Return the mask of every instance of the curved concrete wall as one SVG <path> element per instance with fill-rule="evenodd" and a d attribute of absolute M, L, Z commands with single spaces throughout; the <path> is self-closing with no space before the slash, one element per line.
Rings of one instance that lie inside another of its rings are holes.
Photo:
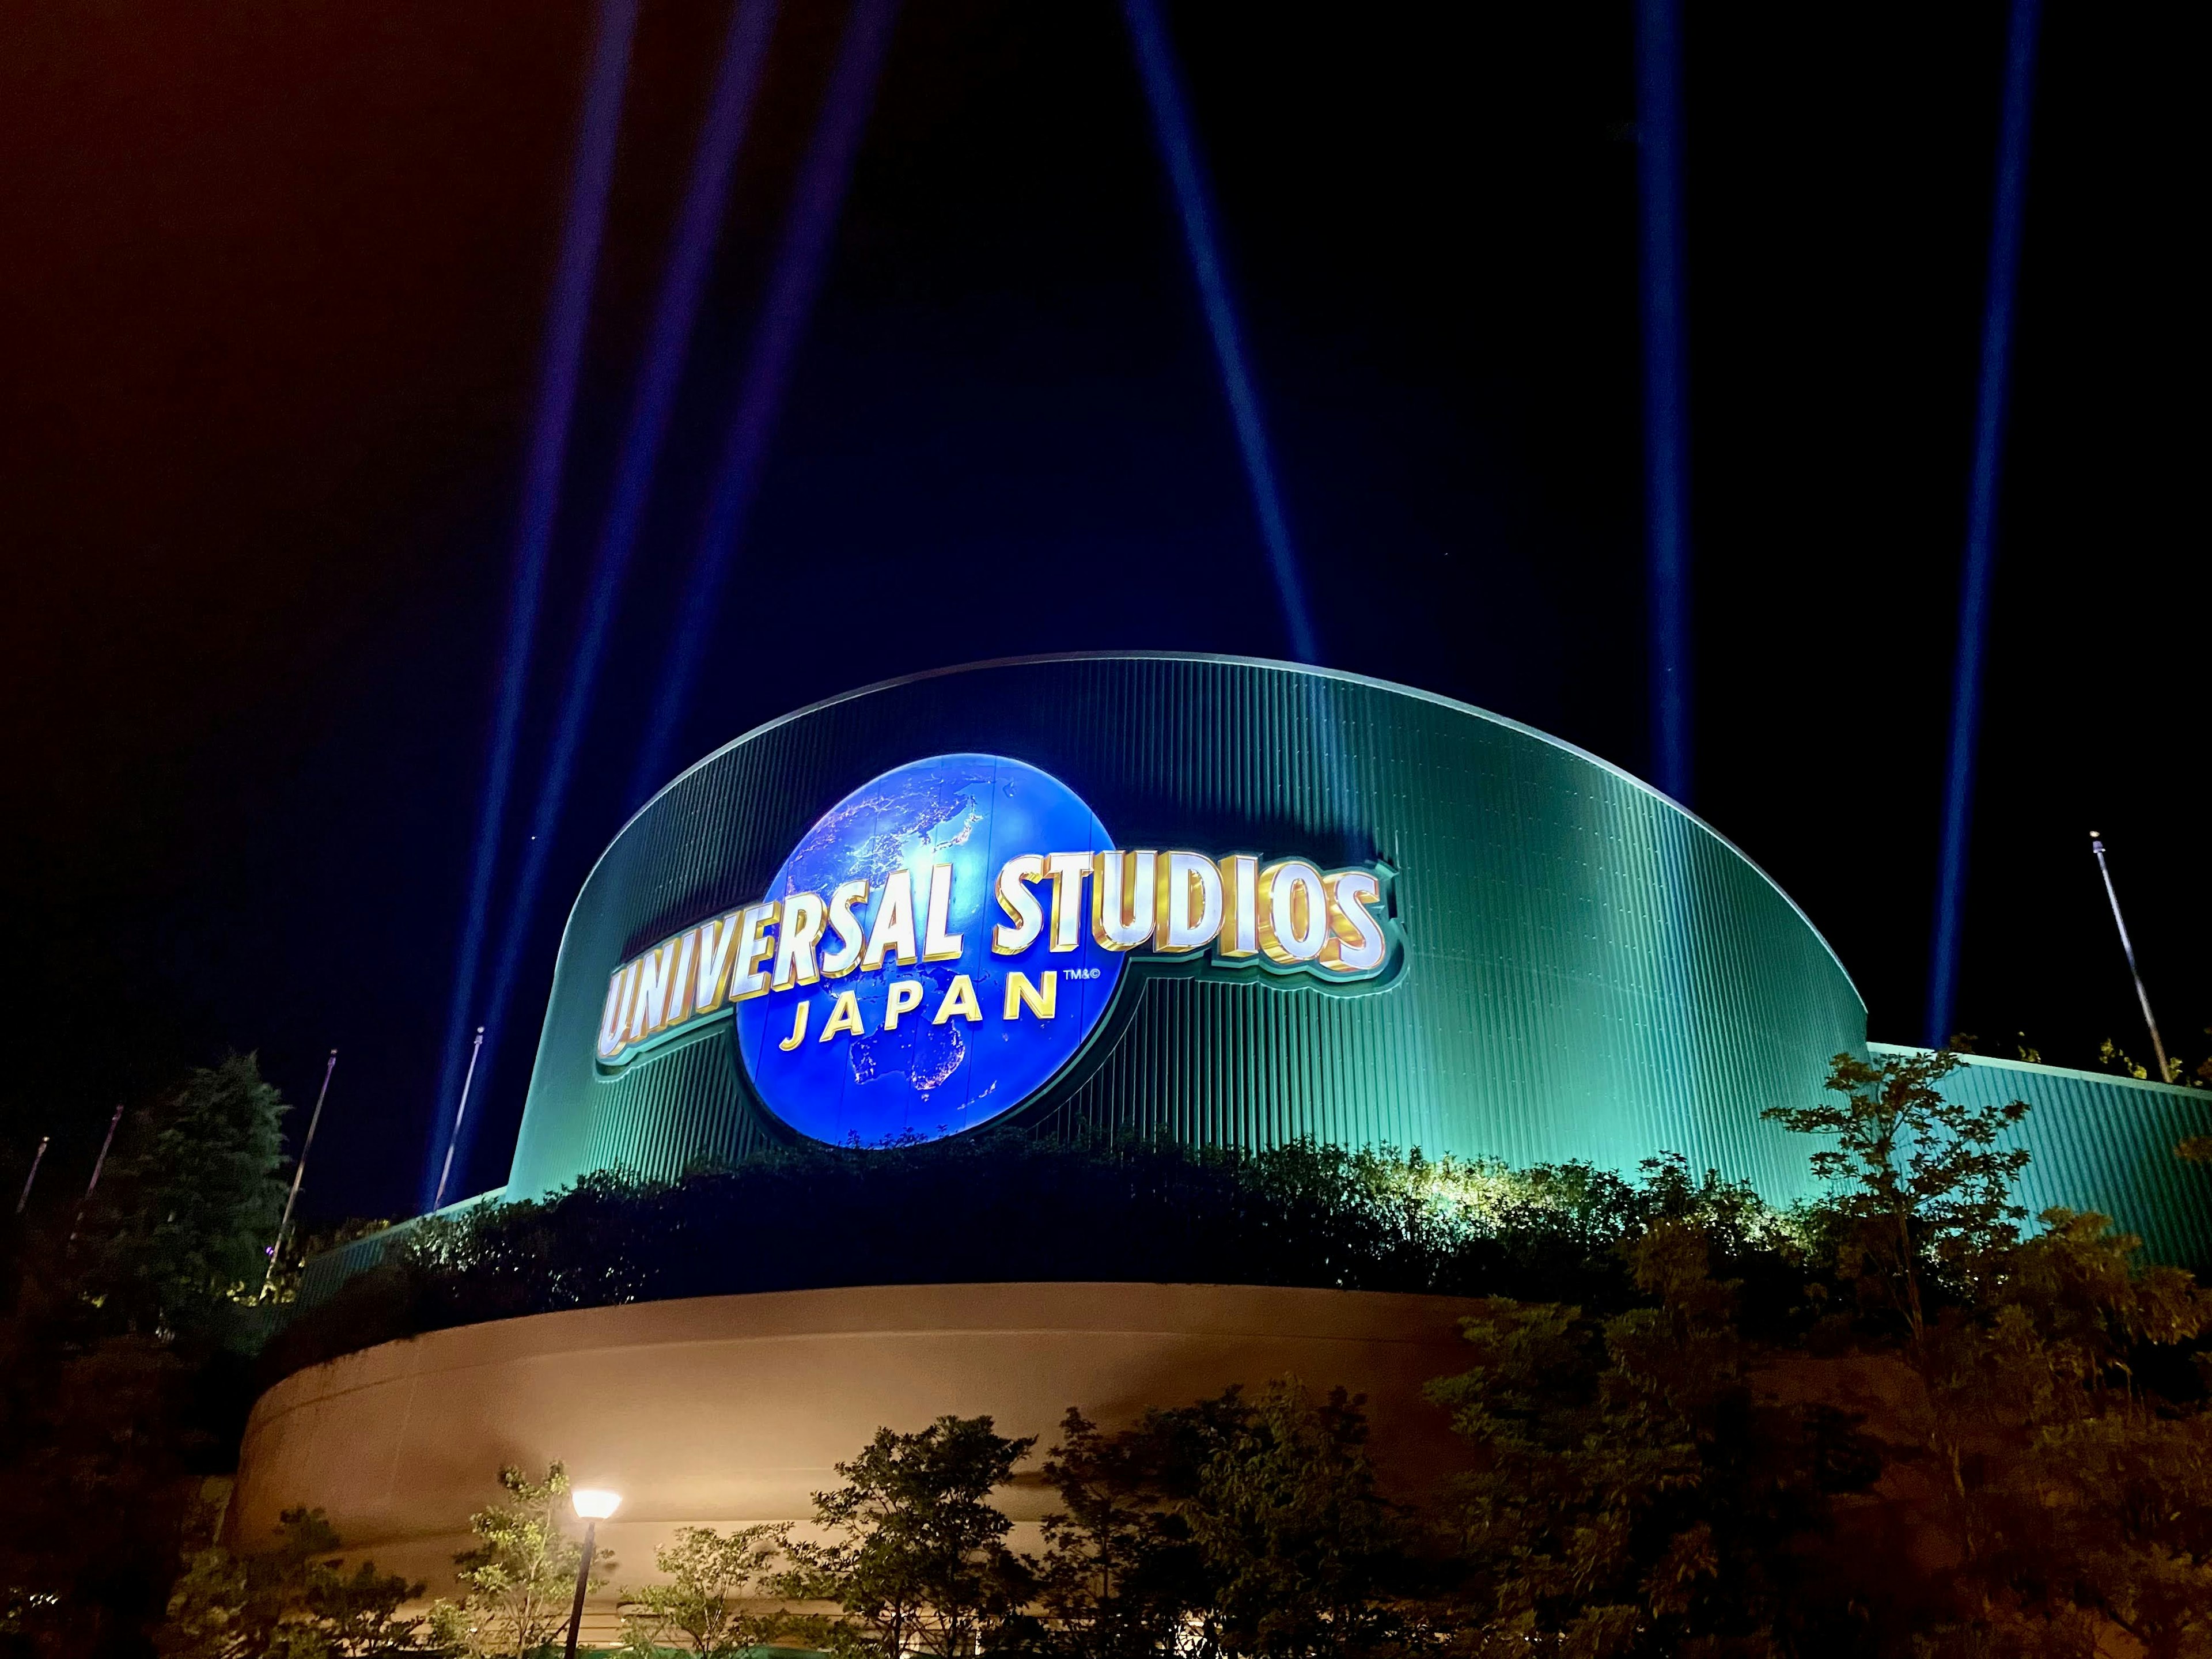
<path fill-rule="evenodd" d="M 672 1178 L 700 1158 L 737 1159 L 782 1132 L 752 1095 L 726 1027 L 602 1077 L 593 1051 L 610 972 L 636 949 L 700 918 L 757 898 L 817 815 L 883 771 L 935 753 L 978 751 L 1013 757 L 1052 773 L 1084 797 L 1121 843 L 1389 864 L 1406 963 L 1389 988 L 1352 996 L 1292 985 L 1133 974 L 1085 1059 L 1009 1121 L 1262 1147 L 1300 1136 L 1530 1164 L 1578 1158 L 1621 1170 L 1664 1149 L 1753 1182 L 1778 1202 L 1800 1195 L 1807 1176 L 1802 1151 L 1758 1115 L 1767 1104 L 1815 1097 L 1832 1054 L 1864 1049 L 1865 1012 L 1841 965 L 1792 901 L 1711 828 L 1617 768 L 1516 723 L 1403 687 L 1285 664 L 1151 654 L 1023 660 L 954 670 L 872 687 L 799 712 L 738 738 L 669 784 L 617 836 L 588 879 L 567 925 L 507 1194 L 529 1198 L 601 1168 Z"/>
<path fill-rule="evenodd" d="M 264 1540 L 291 1504 L 323 1507 L 352 1555 L 449 1589 L 453 1553 L 469 1547 L 468 1516 L 497 1498 L 495 1471 L 508 1462 L 534 1471 L 562 1459 L 579 1484 L 611 1486 L 625 1495 L 621 1514 L 601 1530 L 627 1584 L 651 1578 L 652 1551 L 679 1526 L 807 1518 L 813 1493 L 882 1425 L 914 1431 L 941 1413 L 992 1415 L 1002 1433 L 1052 1437 L 1066 1407 L 1118 1426 L 1148 1406 L 1171 1406 L 1292 1374 L 1319 1391 L 1338 1384 L 1367 1395 L 1379 1467 L 1398 1490 L 1425 1492 L 1454 1457 L 1443 1414 L 1419 1397 L 1424 1382 L 1467 1368 L 1456 1322 L 1474 1304 L 1456 1298 L 1285 1288 L 1125 1284 L 1012 1284 L 829 1290 L 634 1304 L 553 1314 L 446 1330 L 377 1347 L 295 1374 L 260 1398 L 248 1424 L 225 1533 L 238 1545 Z M 1006 1504 L 1018 1522 L 1034 1523 L 1051 1497 L 1031 1476 Z M 1015 1541 L 1035 1548 L 1033 1523 Z"/>

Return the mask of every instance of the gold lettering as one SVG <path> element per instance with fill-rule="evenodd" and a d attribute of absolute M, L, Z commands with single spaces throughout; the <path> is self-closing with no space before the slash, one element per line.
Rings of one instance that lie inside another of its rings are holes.
<path fill-rule="evenodd" d="M 900 965 L 910 965 L 917 962 L 911 872 L 899 868 L 887 877 L 866 951 L 860 964 L 864 970 L 875 971 L 884 967 L 886 953 L 890 952 Z"/>
<path fill-rule="evenodd" d="M 817 1041 L 825 1042 L 841 1030 L 855 1036 L 865 1035 L 865 1030 L 854 990 L 847 989 L 837 994 L 830 1018 L 824 1024 Z"/>
<path fill-rule="evenodd" d="M 1259 942 L 1268 960 L 1284 967 L 1313 961 L 1319 957 L 1328 932 L 1326 892 L 1319 870 L 1305 860 L 1287 860 L 1261 872 L 1257 896 Z"/>
<path fill-rule="evenodd" d="M 926 922 L 921 960 L 927 962 L 957 960 L 962 952 L 963 936 L 947 933 L 953 871 L 951 865 L 938 864 L 930 868 Z"/>
<path fill-rule="evenodd" d="M 828 920 L 839 941 L 836 949 L 821 960 L 819 972 L 823 978 L 837 978 L 851 973 L 860 963 L 865 944 L 865 930 L 853 912 L 856 905 L 866 903 L 871 890 L 869 882 L 863 878 L 846 882 L 833 890 Z"/>
<path fill-rule="evenodd" d="M 1380 897 L 1380 884 L 1374 873 L 1353 868 L 1325 876 L 1330 933 L 1317 959 L 1323 969 L 1346 974 L 1370 972 L 1382 966 L 1387 956 L 1387 944 L 1382 927 L 1368 906 Z"/>
<path fill-rule="evenodd" d="M 933 1025 L 942 1025 L 957 1014 L 972 1022 L 980 1022 L 983 1018 L 970 976 L 964 973 L 955 976 L 938 1009 L 931 1018 Z"/>
<path fill-rule="evenodd" d="M 918 1008 L 923 1000 L 924 988 L 921 981 L 915 980 L 891 981 L 887 988 L 884 1023 L 882 1029 L 887 1032 L 896 1030 L 902 1016 Z"/>
<path fill-rule="evenodd" d="M 780 905 L 774 901 L 747 907 L 740 915 L 739 939 L 729 1000 L 738 1003 L 764 994 L 770 988 L 770 974 L 759 965 L 775 951 L 776 942 L 772 932 L 780 916 Z"/>
<path fill-rule="evenodd" d="M 611 974 L 598 1039 L 597 1052 L 602 1060 L 613 1059 L 625 1045 L 618 1021 L 621 1007 L 622 994 L 628 971 L 627 964 Z"/>
<path fill-rule="evenodd" d="M 1042 987 L 1033 985 L 1024 973 L 1015 970 L 1008 972 L 1006 982 L 1002 1020 L 1011 1022 L 1018 1020 L 1020 1009 L 1025 1006 L 1035 1018 L 1045 1021 L 1056 1017 L 1056 971 L 1046 970 L 1041 975 Z"/>
<path fill-rule="evenodd" d="M 1140 947 L 1152 937 L 1155 923 L 1156 854 L 1150 851 L 1105 851 L 1096 854 L 1092 886 L 1092 933 L 1095 943 L 1108 951 L 1126 951 Z"/>
<path fill-rule="evenodd" d="M 1045 861 L 1041 855 L 1029 854 L 1012 859 L 1002 867 L 996 882 L 996 896 L 1014 926 L 1000 925 L 994 927 L 992 949 L 995 955 L 1015 955 L 1030 947 L 1043 927 L 1044 917 L 1038 902 L 1029 884 L 1043 878 Z"/>
<path fill-rule="evenodd" d="M 772 985 L 777 991 L 815 984 L 819 977 L 816 959 L 816 945 L 822 932 L 825 912 L 820 896 L 811 892 L 793 894 L 783 902 L 783 916 Z"/>
<path fill-rule="evenodd" d="M 1053 885 L 1050 909 L 1051 952 L 1069 953 L 1079 949 L 1083 914 L 1081 884 L 1092 871 L 1092 854 L 1065 852 L 1049 854 L 1044 866 Z"/>
<path fill-rule="evenodd" d="M 1222 874 L 1211 859 L 1196 853 L 1170 851 L 1164 854 L 1157 895 L 1157 914 L 1154 933 L 1155 949 L 1164 953 L 1176 953 L 1205 948 L 1221 933 L 1224 912 Z"/>
<path fill-rule="evenodd" d="M 778 1043 L 779 1049 L 787 1052 L 795 1049 L 805 1042 L 811 1000 L 799 1000 L 795 1003 L 793 1022 L 790 1036 Z"/>
<path fill-rule="evenodd" d="M 725 999 L 738 928 L 739 915 L 735 912 L 701 925 L 698 961 L 694 980 L 694 1011 L 703 1015 L 718 1008 Z"/>

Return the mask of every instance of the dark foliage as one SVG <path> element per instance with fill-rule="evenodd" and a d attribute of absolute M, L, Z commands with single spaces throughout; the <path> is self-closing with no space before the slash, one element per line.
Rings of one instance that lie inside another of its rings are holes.
<path fill-rule="evenodd" d="M 320 1510 L 295 1508 L 284 1510 L 272 1546 L 240 1554 L 215 1545 L 198 1553 L 173 1592 L 160 1645 L 162 1659 L 376 1659 L 421 1650 L 416 1638 L 422 1620 L 398 1618 L 400 1607 L 422 1596 L 426 1585 L 377 1571 L 373 1562 L 360 1562 L 349 1574 L 337 1556 L 342 1542 Z"/>
<path fill-rule="evenodd" d="M 265 1310 L 249 1306 L 282 1202 L 279 1124 L 287 1108 L 250 1056 L 234 1055 L 215 1068 L 195 1071 L 130 1112 L 92 1201 L 56 1209 L 16 1237 L 0 1303 L 0 1480 L 10 1498 L 0 1510 L 0 1656 L 146 1656 L 202 1502 L 202 1479 L 228 1468 L 251 1400 L 249 1352 L 264 1325 Z"/>
<path fill-rule="evenodd" d="M 1039 1574 L 1043 1622 L 1033 1645 L 1065 1659 L 1209 1659 L 1232 1654 L 1262 1659 L 1324 1659 L 1400 1651 L 1422 1625 L 1410 1598 L 1419 1584 L 1415 1518 L 1379 1492 L 1366 1449 L 1368 1427 L 1360 1400 L 1339 1389 L 1317 1400 L 1295 1379 L 1280 1379 L 1251 1395 L 1238 1389 L 1185 1407 L 1147 1410 L 1133 1427 L 1109 1435 L 1071 1408 L 1043 1473 L 1064 1507 L 1043 1523 L 1048 1547 Z"/>
<path fill-rule="evenodd" d="M 139 1329 L 175 1330 L 220 1317 L 239 1299 L 252 1299 L 264 1275 L 284 1200 L 281 1124 L 289 1109 L 276 1088 L 262 1080 L 256 1056 L 232 1054 L 214 1068 L 196 1069 L 177 1087 L 129 1117 L 97 1194 L 84 1207 L 75 1255 L 110 1312 Z"/>
<path fill-rule="evenodd" d="M 1463 1325 L 1478 1361 L 1469 1372 L 1431 1385 L 1474 1455 L 1449 1510 L 1454 1582 L 1431 1613 L 1452 1648 L 1473 1655 L 1534 1650 L 1591 1656 L 1700 1654 L 1708 1659 L 1851 1653 L 1858 1643 L 1857 1599 L 1829 1570 L 1833 1494 L 1869 1487 L 1882 1468 L 1875 1447 L 1832 1408 L 1784 1406 L 1760 1389 L 1753 1373 L 1763 1356 L 1742 1339 L 1735 1322 L 1736 1285 L 1711 1279 L 1708 1240 L 1692 1225 L 1667 1223 L 1624 1249 L 1637 1284 L 1658 1304 L 1595 1321 L 1576 1308 L 1492 1301 Z"/>
<path fill-rule="evenodd" d="M 2027 1212 L 2011 1201 L 2014 1187 L 2030 1154 L 2000 1145 L 2004 1133 L 2030 1110 L 2021 1100 L 1990 1109 L 1948 1098 L 1939 1085 L 1960 1063 L 1952 1049 L 1863 1062 L 1844 1053 L 1835 1055 L 1823 1098 L 1808 1107 L 1771 1107 L 1762 1115 L 1798 1133 L 1821 1138 L 1810 1157 L 1812 1171 L 1831 1188 L 1827 1200 L 1815 1211 L 1818 1254 L 1852 1291 L 1863 1317 L 1890 1320 L 1916 1347 L 1925 1340 L 1929 1322 L 1941 1306 L 1968 1303 L 2008 1258 Z"/>
<path fill-rule="evenodd" d="M 267 1356 L 270 1377 L 374 1343 L 461 1324 L 570 1308 L 688 1297 L 892 1283 L 1125 1281 L 1277 1285 L 1450 1294 L 1504 1294 L 1612 1310 L 1636 1299 L 1615 1245 L 1662 1219 L 1693 1219 L 1707 1229 L 1757 1317 L 1778 1317 L 1799 1286 L 1771 1216 L 1745 1187 L 1691 1175 L 1680 1158 L 1650 1160 L 1635 1182 L 1577 1164 L 1525 1171 L 1303 1143 L 1258 1153 L 1140 1142 L 1095 1146 L 1003 1134 L 878 1149 L 797 1148 L 663 1185 L 597 1176 L 545 1201 L 490 1206 L 416 1231 L 398 1260 L 349 1284 L 331 1303 L 298 1319 Z"/>
<path fill-rule="evenodd" d="M 1944 1053 L 1868 1063 L 1838 1055 L 1821 1104 L 1768 1113 L 1795 1129 L 1834 1138 L 1813 1160 L 1832 1192 L 1811 1214 L 1811 1265 L 1841 1310 L 1814 1328 L 1818 1347 L 1839 1340 L 1892 1370 L 1891 1400 L 1867 1425 L 1911 1502 L 1892 1510 L 1917 1540 L 1911 1573 L 1863 1577 L 1863 1606 L 1883 1604 L 1899 1651 L 1906 1628 L 1917 1659 L 1979 1659 L 1992 1654 L 2057 1659 L 2121 1652 L 2157 1659 L 2200 1659 L 2212 1650 L 2212 1421 L 2203 1382 L 2212 1298 L 2185 1271 L 2141 1263 L 2139 1238 L 2113 1231 L 2108 1217 L 2051 1208 L 2023 1240 L 2011 1190 L 2027 1155 L 2002 1147 L 2002 1131 L 2029 1109 L 2022 1102 L 1983 1109 L 1948 1102 L 1936 1085 L 1956 1062 Z"/>
<path fill-rule="evenodd" d="M 0 1322 L 0 1474 L 10 1499 L 0 1510 L 0 1655 L 9 1659 L 137 1659 L 151 1653 L 150 1633 L 161 1621 L 198 1492 L 192 1468 L 208 1446 L 191 1413 L 191 1367 L 168 1346 L 148 1336 L 88 1334 L 69 1304 L 56 1306 L 45 1285 L 27 1285 L 11 1318 Z"/>
<path fill-rule="evenodd" d="M 794 1634 L 837 1659 L 905 1659 L 915 1653 L 960 1657 L 1000 1645 L 1036 1589 L 1030 1564 L 1004 1543 L 1013 1524 L 992 1499 L 1035 1445 L 1035 1437 L 1000 1437 L 991 1418 L 943 1416 L 922 1431 L 905 1434 L 884 1427 L 853 1460 L 835 1466 L 842 1485 L 814 1495 L 815 1519 L 826 1537 L 786 1546 L 794 1565 L 781 1581 L 778 1593 L 796 1600 L 834 1601 L 841 1612 L 832 1618 L 793 1620 Z"/>

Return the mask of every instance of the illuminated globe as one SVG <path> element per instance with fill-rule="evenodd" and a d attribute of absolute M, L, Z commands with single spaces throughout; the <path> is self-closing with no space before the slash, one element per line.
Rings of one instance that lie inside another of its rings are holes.
<path fill-rule="evenodd" d="M 952 1134 L 995 1118 L 1030 1097 L 1077 1055 L 1106 1011 L 1127 959 L 1095 944 L 1086 917 L 1075 951 L 1049 951 L 1049 924 L 1023 953 L 1000 957 L 990 949 L 994 925 L 1008 920 L 993 893 L 998 871 L 1018 854 L 1102 851 L 1112 846 L 1102 823 L 1084 801 L 1058 779 L 1016 760 L 972 753 L 924 759 L 884 774 L 846 797 L 816 823 L 778 872 L 765 896 L 780 902 L 801 891 L 829 897 L 842 882 L 866 879 L 870 899 L 856 914 L 872 932 L 887 877 L 902 867 L 912 873 L 917 944 L 926 926 L 931 866 L 947 864 L 954 872 L 945 932 L 962 940 L 957 960 L 893 963 L 751 999 L 738 1006 L 735 1034 L 744 1067 L 765 1105 L 793 1130 L 823 1141 L 869 1145 Z M 1003 1018 L 1007 972 L 1023 972 L 1034 986 L 1054 973 L 1054 1017 Z M 961 974 L 969 976 L 982 1018 L 933 1021 Z M 887 987 L 903 979 L 921 982 L 921 1002 L 885 1030 Z M 854 994 L 862 1030 L 823 1039 L 841 992 Z M 804 1038 L 787 1049 L 801 1002 L 808 1005 Z M 1035 890 L 1048 910 L 1050 884 Z"/>

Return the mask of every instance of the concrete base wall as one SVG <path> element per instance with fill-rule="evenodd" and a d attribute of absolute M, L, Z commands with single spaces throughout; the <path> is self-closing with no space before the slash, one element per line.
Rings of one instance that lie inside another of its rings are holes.
<path fill-rule="evenodd" d="M 842 1289 L 659 1302 L 569 1311 L 447 1330 L 380 1346 L 293 1375 L 260 1398 L 249 1421 L 225 1534 L 236 1548 L 265 1541 L 286 1505 L 321 1506 L 353 1556 L 450 1590 L 453 1553 L 469 1547 L 468 1516 L 496 1500 L 502 1463 L 538 1474 L 559 1458 L 578 1484 L 613 1487 L 625 1500 L 599 1539 L 617 1556 L 616 1584 L 650 1582 L 653 1550 L 683 1524 L 734 1525 L 809 1517 L 811 1498 L 881 1425 L 915 1431 L 940 1414 L 992 1415 L 1000 1433 L 1039 1436 L 1042 1454 L 1069 1405 L 1111 1426 L 1140 1413 L 1294 1374 L 1318 1392 L 1339 1384 L 1367 1395 L 1377 1460 L 1387 1483 L 1409 1496 L 1424 1496 L 1458 1460 L 1442 1413 L 1419 1397 L 1426 1380 L 1467 1369 L 1456 1321 L 1474 1305 L 1459 1298 L 1273 1287 L 1128 1284 L 993 1284 Z M 1036 1548 L 1036 1522 L 1053 1501 L 1032 1471 L 1006 1498 L 1021 1547 Z M 591 1626 L 612 1640 L 611 1595 Z"/>

